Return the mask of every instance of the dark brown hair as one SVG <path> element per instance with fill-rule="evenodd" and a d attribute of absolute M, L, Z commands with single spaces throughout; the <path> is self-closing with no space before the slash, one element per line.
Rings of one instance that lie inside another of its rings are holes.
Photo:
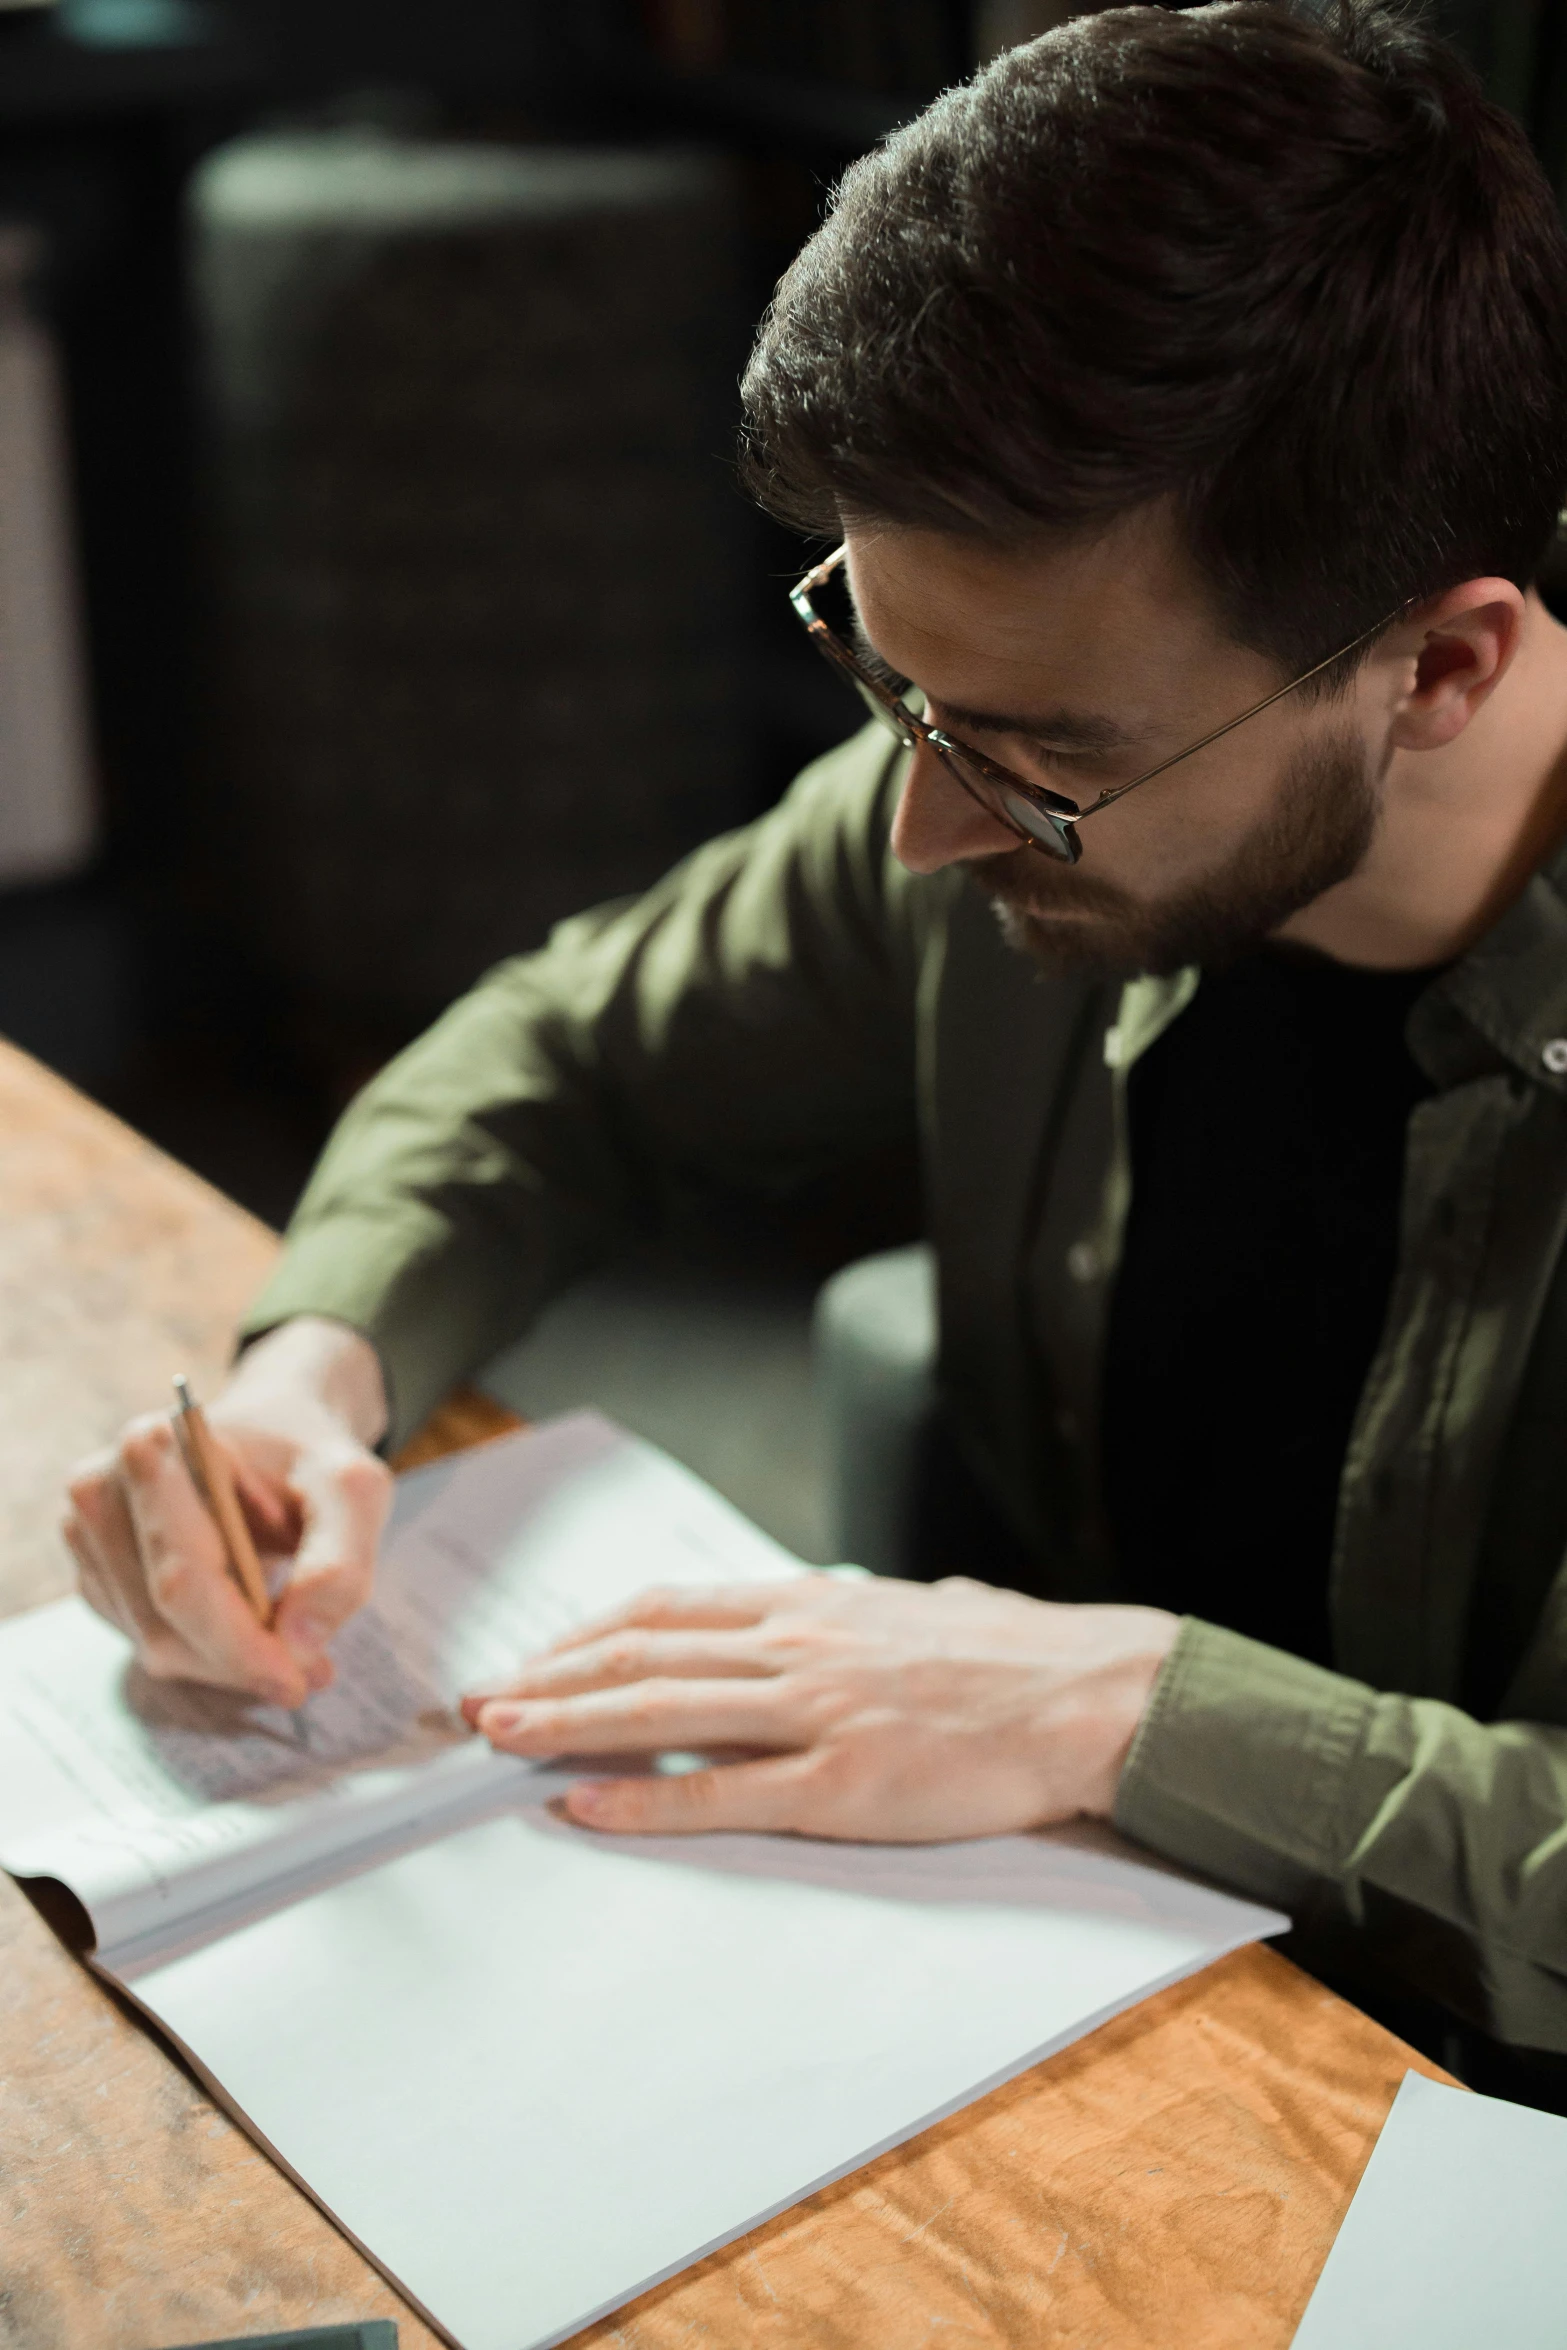
<path fill-rule="evenodd" d="M 744 473 L 764 505 L 813 533 L 872 518 L 1000 539 L 1089 530 L 1152 500 L 1171 499 L 1233 635 L 1292 669 L 1306 666 L 1414 597 L 1487 573 L 1528 585 L 1543 558 L 1567 487 L 1567 234 L 1548 185 L 1520 130 L 1441 41 L 1383 7 L 1337 0 L 1319 13 L 1287 0 L 1233 0 L 1183 13 L 1135 6 L 1080 19 L 1002 56 L 848 170 L 824 222 L 783 278 L 745 377 Z"/>

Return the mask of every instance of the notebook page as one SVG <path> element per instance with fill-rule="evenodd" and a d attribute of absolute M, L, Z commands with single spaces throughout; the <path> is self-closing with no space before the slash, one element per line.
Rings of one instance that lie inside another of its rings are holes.
<path fill-rule="evenodd" d="M 930 1847 L 873 1847 L 747 1836 L 647 1839 L 595 1837 L 530 1806 L 443 1839 L 273 1915 L 204 1950 L 132 1975 L 132 1992 L 192 2053 L 231 2104 L 390 2276 L 466 2350 L 540 2350 L 1170 1981 L 1287 1920 L 1149 1865 L 1106 1832 L 1079 1830 Z"/>
<path fill-rule="evenodd" d="M 0 1862 L 16 1876 L 59 1878 L 88 1909 L 106 1965 L 124 1943 L 144 1949 L 165 1933 L 186 1942 L 207 1910 L 231 1923 L 235 1906 L 272 1881 L 397 1830 L 485 1801 L 528 1771 L 469 1735 L 454 1709 L 459 1695 L 652 1582 L 766 1579 L 803 1571 L 797 1562 L 680 1465 L 593 1413 L 577 1413 L 416 1472 L 402 1481 L 378 1570 L 376 1596 L 333 1644 L 339 1679 L 295 1714 L 184 1684 L 154 1684 L 134 1664 L 128 1644 L 75 1599 L 33 1612 L 0 1630 Z"/>

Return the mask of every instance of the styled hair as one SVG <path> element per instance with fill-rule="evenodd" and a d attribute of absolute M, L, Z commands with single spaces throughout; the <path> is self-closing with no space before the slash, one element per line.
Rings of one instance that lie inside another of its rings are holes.
<path fill-rule="evenodd" d="M 1293 670 L 1307 667 L 1412 600 L 1481 574 L 1529 585 L 1547 551 L 1567 488 L 1567 233 L 1551 190 L 1520 129 L 1440 39 L 1370 0 L 1223 0 L 1185 13 L 1139 5 L 1079 18 L 995 60 L 847 170 L 825 220 L 781 280 L 744 379 L 743 474 L 765 507 L 813 534 L 875 520 L 1014 543 L 1097 531 L 1133 508 L 1168 500 L 1232 637 Z"/>

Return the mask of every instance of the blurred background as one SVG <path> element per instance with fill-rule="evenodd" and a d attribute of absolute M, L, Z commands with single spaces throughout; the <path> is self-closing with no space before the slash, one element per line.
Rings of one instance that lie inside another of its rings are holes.
<path fill-rule="evenodd" d="M 979 59 L 1071 12 L 1043 0 L 64 0 L 0 10 L 0 548 L 0 1028 L 273 1221 L 282 1220 L 330 1116 L 364 1075 L 499 955 L 538 943 L 556 916 L 654 879 L 686 846 L 770 804 L 799 764 L 849 729 L 854 707 L 800 642 L 781 595 L 796 549 L 749 511 L 729 474 L 736 380 L 753 322 L 844 163 Z M 1436 13 L 1531 130 L 1559 183 L 1567 141 L 1567 15 L 1554 0 L 1445 0 Z"/>
<path fill-rule="evenodd" d="M 753 323 L 846 162 L 980 60 L 1076 11 L 1039 0 L 0 0 L 0 1029 L 270 1221 L 282 1222 L 332 1117 L 367 1074 L 500 955 L 537 945 L 555 917 L 650 881 L 696 841 L 769 805 L 801 763 L 851 730 L 856 708 L 800 639 L 782 596 L 799 549 L 750 510 L 730 475 L 737 379 Z M 1558 0 L 1433 0 L 1431 11 L 1528 127 L 1559 188 L 1567 181 L 1567 12 Z M 671 1311 L 659 1286 L 584 1304 L 557 1348 L 602 1392 L 601 1335 L 660 1375 Z M 881 1171 L 871 1214 L 840 1200 L 805 1230 L 801 1295 L 824 1267 L 915 1226 L 908 1172 Z M 759 1322 L 745 1375 L 757 1410 L 779 1351 Z M 716 1359 L 699 1305 L 692 1351 Z"/>

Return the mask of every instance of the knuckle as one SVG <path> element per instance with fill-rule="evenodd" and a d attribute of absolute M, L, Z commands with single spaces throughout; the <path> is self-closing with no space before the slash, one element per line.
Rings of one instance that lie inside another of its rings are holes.
<path fill-rule="evenodd" d="M 171 1425 L 166 1416 L 147 1414 L 131 1422 L 123 1433 L 120 1444 L 120 1458 L 127 1473 L 134 1478 L 147 1479 L 157 1475 L 169 1457 L 175 1441 Z"/>
<path fill-rule="evenodd" d="M 722 1794 L 719 1770 L 709 1769 L 691 1773 L 663 1782 L 669 1809 L 690 1819 L 699 1819 L 710 1815 L 719 1808 Z"/>
<path fill-rule="evenodd" d="M 614 1793 L 607 1798 L 606 1823 L 613 1832 L 638 1832 L 655 1820 L 652 1793 L 645 1783 L 634 1780 L 623 1780 L 614 1783 Z"/>
<path fill-rule="evenodd" d="M 809 1783 L 813 1798 L 831 1803 L 842 1802 L 856 1791 L 861 1779 L 861 1769 L 858 1759 L 850 1749 L 838 1743 L 827 1743 L 813 1750 L 807 1758 L 803 1774 Z"/>
<path fill-rule="evenodd" d="M 148 1572 L 147 1581 L 150 1596 L 160 1613 L 176 1618 L 187 1611 L 206 1578 L 204 1569 L 185 1552 L 170 1551 L 156 1561 Z"/>
<path fill-rule="evenodd" d="M 79 1475 L 71 1479 L 66 1488 L 67 1506 L 62 1514 L 61 1525 L 67 1528 L 79 1522 L 87 1523 L 97 1511 L 101 1496 L 101 1480 Z"/>
<path fill-rule="evenodd" d="M 333 1476 L 340 1491 L 349 1502 L 367 1508 L 377 1506 L 389 1495 L 393 1481 L 391 1471 L 385 1463 L 367 1451 L 357 1449 L 344 1455 L 334 1467 Z"/>
<path fill-rule="evenodd" d="M 670 1692 L 670 1685 L 654 1680 L 635 1685 L 633 1693 L 616 1707 L 619 1719 L 631 1730 L 651 1735 L 667 1708 Z"/>
<path fill-rule="evenodd" d="M 85 1504 L 90 1505 L 100 1497 L 115 1473 L 116 1459 L 113 1454 L 99 1453 L 73 1464 L 66 1483 L 66 1494 L 71 1503 L 80 1509 Z"/>
<path fill-rule="evenodd" d="M 838 1656 L 842 1648 L 842 1636 L 832 1627 L 809 1617 L 784 1622 L 770 1633 L 770 1639 L 786 1670 L 804 1672 L 818 1670 Z"/>
<path fill-rule="evenodd" d="M 59 1531 L 76 1569 L 79 1588 L 89 1596 L 95 1587 L 106 1585 L 110 1579 L 104 1572 L 88 1531 L 74 1517 L 67 1515 L 61 1522 Z"/>
<path fill-rule="evenodd" d="M 849 1679 L 841 1673 L 831 1673 L 818 1668 L 792 1673 L 789 1686 L 791 1709 L 804 1717 L 818 1731 L 855 1709 L 858 1694 Z"/>
<path fill-rule="evenodd" d="M 638 1594 L 627 1613 L 637 1616 L 670 1612 L 690 1602 L 695 1595 L 691 1591 L 665 1584 L 658 1584 L 646 1588 Z"/>

